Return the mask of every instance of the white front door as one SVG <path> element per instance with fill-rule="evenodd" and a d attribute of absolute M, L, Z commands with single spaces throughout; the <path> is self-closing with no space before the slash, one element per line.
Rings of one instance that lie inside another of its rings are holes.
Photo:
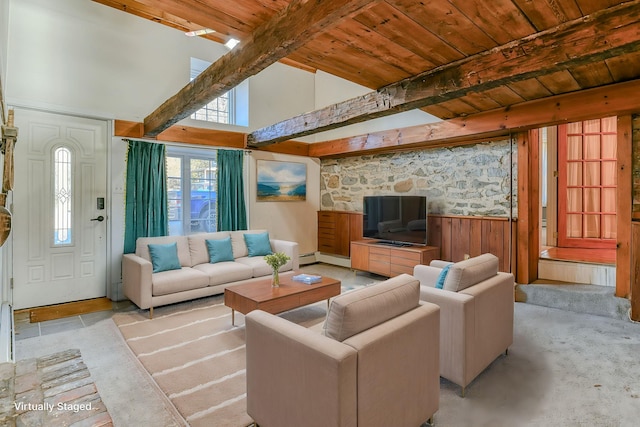
<path fill-rule="evenodd" d="M 14 285 L 13 294 L 14 308 L 21 309 L 106 296 L 107 248 L 106 164 L 107 158 L 107 122 L 91 119 L 15 108 L 15 125 L 19 128 L 18 139 L 15 148 L 15 180 L 13 196 L 12 227 L 14 252 L 13 261 Z"/>

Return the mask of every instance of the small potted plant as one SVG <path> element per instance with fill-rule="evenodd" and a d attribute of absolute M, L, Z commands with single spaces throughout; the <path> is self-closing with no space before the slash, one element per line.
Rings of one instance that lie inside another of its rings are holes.
<path fill-rule="evenodd" d="M 271 267 L 273 271 L 272 280 L 272 287 L 279 287 L 279 268 L 286 264 L 290 259 L 285 253 L 279 252 L 267 255 L 264 258 L 267 263 Z"/>

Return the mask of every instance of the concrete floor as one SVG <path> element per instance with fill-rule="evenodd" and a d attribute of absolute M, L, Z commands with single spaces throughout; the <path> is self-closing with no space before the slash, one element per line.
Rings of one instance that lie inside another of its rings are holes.
<path fill-rule="evenodd" d="M 501 356 L 468 386 L 465 398 L 460 398 L 460 388 L 445 380 L 441 380 L 440 408 L 435 417 L 436 426 L 474 426 L 637 426 L 640 419 L 640 325 L 626 321 L 516 302 L 515 310 L 514 342 L 507 356 Z M 33 325 L 17 324 L 16 351 L 18 359 L 37 357 L 72 348 L 80 349 L 100 394 L 112 417 L 115 426 L 167 426 L 183 424 L 151 380 L 137 364 L 110 318 L 112 311 Z M 333 266 L 317 264 L 304 267 L 305 272 L 323 274 L 341 279 L 346 290 L 382 279 Z M 118 310 L 135 309 L 124 303 Z M 183 305 L 207 303 L 205 299 Z M 182 305 L 178 304 L 166 309 L 179 310 Z"/>

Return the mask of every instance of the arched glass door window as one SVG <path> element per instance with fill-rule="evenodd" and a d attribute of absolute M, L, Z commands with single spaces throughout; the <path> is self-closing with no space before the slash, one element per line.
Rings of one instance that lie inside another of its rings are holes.
<path fill-rule="evenodd" d="M 69 245 L 73 243 L 72 238 L 72 219 L 73 211 L 72 188 L 72 178 L 73 174 L 72 165 L 72 153 L 67 147 L 59 147 L 54 152 L 53 160 L 54 164 L 54 225 L 53 229 L 54 233 L 54 245 Z"/>

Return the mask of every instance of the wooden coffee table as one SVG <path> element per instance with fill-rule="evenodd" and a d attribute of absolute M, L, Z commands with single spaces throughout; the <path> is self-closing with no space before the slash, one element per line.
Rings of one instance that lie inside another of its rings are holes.
<path fill-rule="evenodd" d="M 292 280 L 293 274 L 284 276 L 280 274 L 280 287 L 271 287 L 271 276 L 248 283 L 230 286 L 225 289 L 224 298 L 224 304 L 232 309 L 232 325 L 235 325 L 235 311 L 245 314 L 257 309 L 276 314 L 326 299 L 329 305 L 329 299 L 341 293 L 341 284 L 339 280 L 324 276 L 321 281 L 310 285 Z"/>

